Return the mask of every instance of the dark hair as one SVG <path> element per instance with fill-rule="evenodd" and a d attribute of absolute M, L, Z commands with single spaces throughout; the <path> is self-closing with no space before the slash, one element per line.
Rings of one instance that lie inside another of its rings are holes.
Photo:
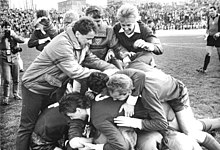
<path fill-rule="evenodd" d="M 87 100 L 87 97 L 81 94 L 76 92 L 77 93 L 71 93 L 63 96 L 59 102 L 59 109 L 60 113 L 64 114 L 65 116 L 68 113 L 72 113 L 76 112 L 76 108 L 79 108 L 86 109 L 90 107 L 90 102 L 88 98 Z"/>
<path fill-rule="evenodd" d="M 48 17 L 48 14 L 46 10 L 37 10 L 36 13 L 36 17 L 39 18 L 44 16 Z"/>
<path fill-rule="evenodd" d="M 1 25 L 1 28 L 10 26 L 11 28 L 11 23 L 10 22 L 5 20 Z"/>
<path fill-rule="evenodd" d="M 216 10 L 216 7 L 214 6 L 212 6 L 208 9 L 212 9 Z"/>
<path fill-rule="evenodd" d="M 147 24 L 149 24 L 153 22 L 153 20 L 152 19 L 148 19 L 147 22 Z"/>
<path fill-rule="evenodd" d="M 102 93 L 101 92 L 105 87 L 106 89 L 106 84 L 109 79 L 108 75 L 104 73 L 100 72 L 94 72 L 92 73 L 91 73 L 87 80 L 87 86 L 93 91 L 98 93 Z"/>
<path fill-rule="evenodd" d="M 48 18 L 45 18 L 41 19 L 41 21 L 39 23 L 45 26 L 48 26 L 50 23 L 50 19 Z"/>
<path fill-rule="evenodd" d="M 85 12 L 86 16 L 91 15 L 92 18 L 97 19 L 102 18 L 102 12 L 101 8 L 100 8 L 96 6 L 91 6 L 86 9 L 86 14 Z"/>
<path fill-rule="evenodd" d="M 91 19 L 93 18 L 87 17 L 82 17 L 77 21 L 76 21 L 72 29 L 74 33 L 77 31 L 78 31 L 83 35 L 85 35 L 92 31 L 96 32 L 97 30 L 97 28 L 96 23 Z"/>

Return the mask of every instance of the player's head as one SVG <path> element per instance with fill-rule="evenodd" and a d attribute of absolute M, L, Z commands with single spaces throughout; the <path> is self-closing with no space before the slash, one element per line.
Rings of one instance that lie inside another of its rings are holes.
<path fill-rule="evenodd" d="M 125 4 L 123 5 L 118 9 L 117 14 L 117 18 L 119 21 L 122 29 L 124 30 L 125 34 L 129 35 L 133 33 L 134 31 L 135 25 L 138 20 L 140 20 L 140 18 L 137 7 L 133 5 L 129 4 Z"/>
<path fill-rule="evenodd" d="M 88 98 L 87 100 L 87 97 L 79 93 L 73 93 L 65 95 L 64 95 L 59 102 L 59 111 L 66 116 L 67 116 L 71 119 L 85 119 L 87 116 L 87 110 L 90 106 L 90 102 Z"/>
<path fill-rule="evenodd" d="M 64 15 L 63 22 L 65 31 L 68 26 L 73 26 L 73 23 L 78 20 L 79 20 L 79 15 L 75 12 L 77 11 L 71 10 L 67 11 Z"/>
<path fill-rule="evenodd" d="M 97 26 L 100 27 L 101 27 L 102 23 L 102 19 L 103 13 L 101 8 L 97 6 L 89 6 L 86 10 L 86 16 L 88 16 L 92 18 L 93 18 L 94 22 L 96 22 Z"/>
<path fill-rule="evenodd" d="M 93 74 L 92 72 L 88 78 L 87 83 L 87 85 L 90 89 L 91 90 L 97 93 L 101 93 L 104 88 L 106 88 L 106 84 L 109 79 L 108 75 L 104 73 L 100 72 L 93 72 Z"/>
<path fill-rule="evenodd" d="M 209 9 L 209 14 L 211 17 L 215 17 L 217 14 L 217 10 L 215 6 L 211 6 Z"/>
<path fill-rule="evenodd" d="M 133 82 L 130 77 L 124 74 L 121 74 L 117 73 L 115 74 L 114 74 L 110 76 L 108 81 L 106 85 L 107 85 L 107 89 L 109 94 L 113 99 L 114 100 L 124 100 L 131 94 L 133 89 L 134 89 L 133 84 Z"/>

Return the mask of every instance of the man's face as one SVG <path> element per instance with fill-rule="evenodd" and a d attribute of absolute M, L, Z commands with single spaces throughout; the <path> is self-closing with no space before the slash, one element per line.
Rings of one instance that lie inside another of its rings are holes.
<path fill-rule="evenodd" d="M 127 35 L 129 35 L 133 33 L 134 31 L 136 20 L 134 17 L 127 17 L 129 18 L 124 18 L 120 20 L 120 23 L 121 27 Z"/>
<path fill-rule="evenodd" d="M 109 91 L 110 98 L 111 96 L 113 99 L 114 100 L 124 101 L 126 98 L 127 100 L 127 98 L 130 94 L 130 92 L 124 93 L 123 94 L 118 92 L 119 91 L 115 90 L 113 91 Z"/>
<path fill-rule="evenodd" d="M 96 24 L 98 28 L 101 28 L 102 26 L 102 22 L 103 22 L 101 18 L 96 18 L 98 19 L 93 19 L 93 20 Z"/>
<path fill-rule="evenodd" d="M 98 28 L 98 29 L 102 27 L 103 22 L 102 18 L 98 18 L 97 16 L 96 18 L 92 15 L 94 14 L 88 14 L 88 18 L 89 17 L 93 18 L 93 20 L 96 24 Z"/>
<path fill-rule="evenodd" d="M 215 17 L 217 12 L 214 8 L 210 8 L 212 9 L 209 9 L 209 14 L 211 17 Z"/>
<path fill-rule="evenodd" d="M 94 38 L 95 34 L 95 32 L 94 31 L 90 31 L 88 34 L 84 35 L 83 35 L 78 31 L 76 31 L 76 36 L 78 40 L 78 41 L 83 49 L 86 45 L 92 44 L 92 39 Z"/>
<path fill-rule="evenodd" d="M 76 112 L 72 113 L 68 113 L 66 114 L 71 120 L 75 119 L 79 119 L 84 120 L 87 118 L 88 114 L 88 110 L 87 109 L 77 108 L 76 107 Z"/>

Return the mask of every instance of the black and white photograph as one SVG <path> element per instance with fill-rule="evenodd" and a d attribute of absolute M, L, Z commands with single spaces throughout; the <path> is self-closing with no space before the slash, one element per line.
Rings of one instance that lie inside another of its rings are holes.
<path fill-rule="evenodd" d="M 220 150 L 220 0 L 215 0 L 66 0 L 0 0 L 0 150 Z"/>

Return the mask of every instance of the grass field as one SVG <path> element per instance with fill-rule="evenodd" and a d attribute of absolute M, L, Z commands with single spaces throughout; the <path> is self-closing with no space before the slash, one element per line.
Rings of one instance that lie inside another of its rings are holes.
<path fill-rule="evenodd" d="M 203 39 L 203 31 L 194 33 L 191 33 L 195 31 L 183 31 L 173 35 L 174 31 L 167 31 L 167 33 L 158 35 L 163 45 L 164 50 L 165 50 L 163 55 L 155 56 L 156 62 L 159 68 L 165 72 L 183 81 L 188 88 L 192 107 L 195 113 L 196 118 L 207 118 L 220 117 L 220 65 L 216 51 L 213 52 L 207 74 L 203 74 L 196 72 L 196 69 L 203 65 L 204 58 L 205 52 L 205 42 Z M 12 99 L 10 106 L 0 106 L 1 115 L 0 118 L 0 144 L 1 150 L 11 150 L 15 149 L 15 141 L 16 135 L 18 128 L 20 116 L 21 106 L 21 101 L 13 101 Z M 24 62 L 25 70 L 39 53 L 34 49 L 26 49 L 25 47 L 22 53 L 22 58 Z M 216 138 L 220 143 L 220 135 L 218 132 Z M 2 99 L 2 86 L 0 95 Z"/>

